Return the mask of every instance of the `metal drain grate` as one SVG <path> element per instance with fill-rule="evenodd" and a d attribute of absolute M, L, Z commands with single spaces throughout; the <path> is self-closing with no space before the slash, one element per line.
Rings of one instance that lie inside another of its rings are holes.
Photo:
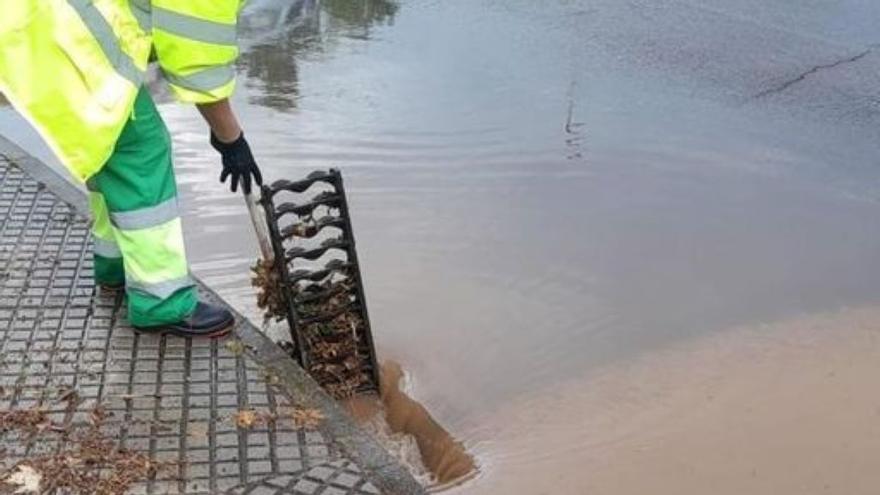
<path fill-rule="evenodd" d="M 315 171 L 299 182 L 282 180 L 262 188 L 261 204 L 265 210 L 274 256 L 274 266 L 283 289 L 293 346 L 292 352 L 302 366 L 329 392 L 338 398 L 379 390 L 379 373 L 346 197 L 340 172 L 332 168 L 328 171 Z"/>

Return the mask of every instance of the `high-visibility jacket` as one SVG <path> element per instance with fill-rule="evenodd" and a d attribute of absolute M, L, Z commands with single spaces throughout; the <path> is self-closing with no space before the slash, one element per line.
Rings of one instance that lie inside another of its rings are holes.
<path fill-rule="evenodd" d="M 231 95 L 235 82 L 233 63 L 237 57 L 236 24 L 243 0 L 4 0 L 0 15 L 0 90 L 10 102 L 37 130 L 70 172 L 83 181 L 98 171 L 111 154 L 115 143 L 132 110 L 136 94 L 143 82 L 149 59 L 154 55 L 164 76 L 178 99 L 185 102 L 206 103 L 220 100 Z"/>

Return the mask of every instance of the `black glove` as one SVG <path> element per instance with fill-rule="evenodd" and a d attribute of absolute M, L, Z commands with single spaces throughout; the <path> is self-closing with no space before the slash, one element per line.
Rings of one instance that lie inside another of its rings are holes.
<path fill-rule="evenodd" d="M 221 154 L 223 167 L 220 177 L 220 182 L 225 183 L 228 176 L 232 178 L 230 188 L 232 192 L 236 192 L 240 181 L 245 194 L 251 194 L 251 175 L 258 186 L 262 184 L 262 176 L 243 133 L 234 141 L 230 143 L 221 142 L 212 131 L 210 139 L 211 145 Z"/>

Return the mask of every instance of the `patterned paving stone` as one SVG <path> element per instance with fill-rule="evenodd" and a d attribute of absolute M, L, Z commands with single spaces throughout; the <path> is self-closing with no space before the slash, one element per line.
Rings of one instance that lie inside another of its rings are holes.
<path fill-rule="evenodd" d="M 156 494 L 160 493 L 319 494 L 379 494 L 355 463 L 347 460 L 333 441 L 318 431 L 304 431 L 285 418 L 286 397 L 267 384 L 261 367 L 226 341 L 189 339 L 135 333 L 127 323 L 122 294 L 104 293 L 93 282 L 88 221 L 0 154 L 0 412 L 44 408 L 54 422 L 86 425 L 96 405 L 103 405 L 107 415 L 101 428 L 122 447 L 148 455 L 151 459 L 177 463 L 176 469 L 166 470 L 132 488 L 129 493 Z M 52 453 L 64 448 L 63 441 L 29 440 L 13 432 L 0 433 L 0 468 L 7 468 L 35 453 Z M 276 419 L 240 429 L 236 423 L 236 414 L 250 409 Z M 81 401 L 73 407 L 59 399 L 74 389 Z"/>
<path fill-rule="evenodd" d="M 276 495 L 285 494 L 308 495 L 375 495 L 380 493 L 376 487 L 364 479 L 360 469 L 353 463 L 343 460 L 336 460 L 330 462 L 319 464 L 291 475 L 274 476 L 265 478 L 257 482 L 237 487 L 230 492 L 243 495 Z"/>

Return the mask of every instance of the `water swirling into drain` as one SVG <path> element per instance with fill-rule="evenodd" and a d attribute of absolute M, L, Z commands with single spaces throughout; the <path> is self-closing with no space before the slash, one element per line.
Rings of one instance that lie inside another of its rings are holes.
<path fill-rule="evenodd" d="M 381 365 L 381 397 L 367 395 L 355 397 L 345 401 L 344 405 L 360 424 L 366 428 L 394 455 L 407 467 L 416 478 L 434 492 L 455 486 L 475 476 L 478 471 L 474 458 L 465 450 L 464 445 L 441 426 L 422 405 L 407 395 L 401 388 L 404 372 L 398 363 L 387 361 Z"/>

